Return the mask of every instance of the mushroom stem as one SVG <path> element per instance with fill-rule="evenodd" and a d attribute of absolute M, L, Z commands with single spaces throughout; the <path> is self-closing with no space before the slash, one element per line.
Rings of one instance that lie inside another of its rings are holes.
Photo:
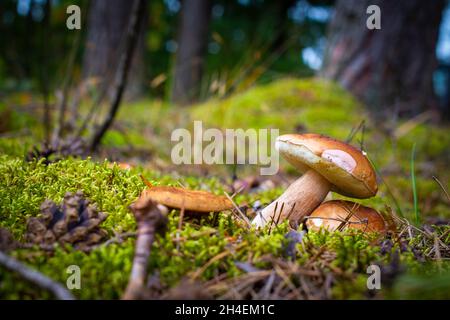
<path fill-rule="evenodd" d="M 281 222 L 289 216 L 289 220 L 292 221 L 297 222 L 305 216 L 311 213 L 325 198 L 331 187 L 331 183 L 318 173 L 313 170 L 307 170 L 301 177 L 291 184 L 279 198 L 266 207 L 256 216 L 252 222 L 252 224 L 258 227 L 263 227 L 268 223 L 270 224 L 272 220 Z M 280 214 L 279 210 L 275 211 L 278 202 L 278 207 L 279 209 L 284 202 L 284 210 Z M 295 207 L 292 209 L 295 203 Z M 277 216 L 281 214 L 281 217 Z"/>

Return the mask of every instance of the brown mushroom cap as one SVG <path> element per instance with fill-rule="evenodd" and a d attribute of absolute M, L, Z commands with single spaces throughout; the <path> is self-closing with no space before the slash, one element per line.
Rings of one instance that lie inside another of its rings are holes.
<path fill-rule="evenodd" d="M 302 172 L 312 169 L 320 174 L 332 184 L 332 190 L 346 196 L 358 198 L 366 198 L 374 196 L 378 189 L 374 170 L 367 158 L 361 151 L 354 147 L 343 142 L 318 134 L 288 134 L 277 137 L 276 146 L 285 159 Z"/>
<path fill-rule="evenodd" d="M 338 230 L 340 226 L 344 229 L 350 228 L 357 229 L 369 232 L 385 232 L 388 230 L 388 226 L 384 218 L 380 213 L 373 209 L 354 202 L 341 200 L 333 200 L 325 202 L 315 209 L 307 219 L 306 223 L 307 229 L 316 231 L 322 228 L 327 229 L 330 231 Z"/>
<path fill-rule="evenodd" d="M 215 195 L 207 191 L 191 190 L 179 187 L 165 186 L 154 186 L 143 191 L 143 195 L 146 197 L 150 197 L 155 202 L 159 203 L 171 208 L 182 209 L 183 207 L 186 211 L 197 212 L 217 212 L 234 208 L 233 204 L 227 197 Z"/>

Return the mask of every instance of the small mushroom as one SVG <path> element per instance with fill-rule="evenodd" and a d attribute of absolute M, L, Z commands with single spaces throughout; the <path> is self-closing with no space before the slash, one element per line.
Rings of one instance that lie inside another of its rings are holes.
<path fill-rule="evenodd" d="M 276 147 L 284 158 L 304 174 L 289 186 L 279 198 L 265 208 L 256 216 L 252 222 L 256 227 L 262 227 L 272 221 L 282 221 L 288 218 L 292 222 L 297 222 L 310 213 L 322 202 L 330 190 L 348 196 L 359 198 L 368 198 L 374 196 L 378 189 L 374 170 L 363 152 L 348 144 L 322 135 L 314 134 L 288 134 L 277 137 Z M 283 205 L 284 209 L 281 213 L 275 213 L 275 208 Z"/>
<path fill-rule="evenodd" d="M 195 190 L 191 190 L 183 188 L 170 186 L 154 186 L 144 190 L 143 195 L 160 204 L 170 208 L 180 209 L 184 208 L 185 211 L 189 213 L 201 213 L 218 212 L 234 208 L 232 203 L 226 196 L 219 196 L 206 191 Z"/>
<path fill-rule="evenodd" d="M 373 209 L 354 202 L 341 200 L 334 200 L 325 202 L 313 211 L 310 216 L 307 217 L 306 225 L 308 229 L 316 231 L 322 228 L 330 230 L 328 231 L 343 230 L 349 228 L 362 230 L 369 232 L 378 232 L 385 233 L 388 229 L 388 225 L 386 221 L 380 213 Z"/>

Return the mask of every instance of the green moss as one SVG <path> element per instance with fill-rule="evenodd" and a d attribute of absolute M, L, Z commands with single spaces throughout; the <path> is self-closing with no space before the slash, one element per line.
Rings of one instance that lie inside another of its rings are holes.
<path fill-rule="evenodd" d="M 282 79 L 267 85 L 256 87 L 245 92 L 223 100 L 212 100 L 193 108 L 190 116 L 196 120 L 203 120 L 206 126 L 225 128 L 280 128 L 282 132 L 290 132 L 299 126 L 306 126 L 306 129 L 319 133 L 330 134 L 328 122 L 335 117 L 342 122 L 339 126 L 344 127 L 358 121 L 360 115 L 349 118 L 349 112 L 359 108 L 355 100 L 341 89 L 332 83 L 316 79 L 307 80 L 293 79 Z M 345 132 L 348 133 L 348 127 Z"/>
<path fill-rule="evenodd" d="M 121 245 L 112 245 L 93 250 L 89 255 L 69 248 L 62 249 L 62 248 L 57 249 L 53 255 L 38 254 L 34 253 L 30 250 L 24 250 L 16 252 L 16 257 L 58 282 L 65 284 L 68 277 L 67 268 L 72 265 L 76 265 L 80 267 L 81 282 L 81 289 L 71 291 L 77 298 L 84 299 L 118 299 L 125 288 L 127 284 L 132 262 L 134 247 L 134 241 L 131 240 Z M 26 282 L 15 275 L 0 268 L 0 281 L 2 284 L 0 288 L 0 298 L 5 299 L 49 299 L 53 298 L 50 293 L 39 289 Z"/>
<path fill-rule="evenodd" d="M 178 108 L 156 101 L 148 100 L 122 106 L 113 130 L 109 132 L 104 141 L 107 147 L 126 147 L 130 144 L 152 151 L 159 158 L 168 159 L 171 147 L 170 134 L 175 127 L 190 127 L 193 120 L 203 120 L 206 127 L 233 128 L 280 128 L 281 134 L 299 130 L 327 134 L 343 140 L 362 120 L 366 120 L 364 148 L 379 168 L 387 185 L 382 183 L 377 197 L 357 201 L 383 211 L 387 206 L 395 207 L 387 189 L 389 187 L 407 218 L 412 217 L 412 193 L 409 174 L 409 157 L 413 143 L 417 144 L 417 182 L 420 211 L 422 215 L 450 217 L 450 209 L 444 193 L 431 176 L 436 175 L 446 188 L 450 187 L 450 174 L 447 169 L 450 146 L 450 129 L 427 124 L 419 124 L 406 134 L 397 139 L 384 134 L 373 124 L 353 97 L 334 84 L 316 79 L 284 79 L 220 100 L 212 100 L 181 112 Z M 206 176 L 184 174 L 182 168 L 170 175 L 148 169 L 145 163 L 129 171 L 120 170 L 106 161 L 68 159 L 48 165 L 38 162 L 24 162 L 23 155 L 37 140 L 32 137 L 0 139 L 0 202 L 0 226 L 10 229 L 18 240 L 22 238 L 27 217 L 38 215 L 42 200 L 49 199 L 59 203 L 66 192 L 81 190 L 103 211 L 109 215 L 103 226 L 109 233 L 134 231 L 136 226 L 128 206 L 145 187 L 138 174 L 142 174 L 154 184 L 171 185 L 183 185 L 190 188 L 208 190 L 220 195 L 228 187 L 224 184 L 231 170 L 224 172 L 215 167 L 208 167 Z M 207 280 L 225 272 L 230 278 L 243 273 L 235 266 L 235 261 L 250 261 L 258 268 L 272 268 L 264 256 L 282 257 L 287 225 L 283 223 L 269 234 L 267 230 L 259 233 L 247 230 L 235 222 L 229 212 L 198 218 L 184 217 L 182 230 L 178 232 L 179 212 L 174 211 L 169 214 L 168 232 L 155 242 L 150 260 L 149 273 L 158 272 L 164 285 L 173 286 L 182 278 L 204 267 L 204 272 L 198 275 L 201 280 Z M 429 283 L 419 275 L 424 272 L 411 249 L 405 251 L 397 243 L 387 254 L 380 251 L 380 239 L 375 235 L 364 235 L 358 232 L 331 233 L 323 231 L 308 233 L 302 244 L 297 244 L 298 254 L 295 260 L 300 266 L 315 260 L 320 268 L 334 274 L 332 297 L 337 298 L 363 298 L 369 296 L 366 285 L 366 266 L 372 263 L 389 265 L 396 251 L 400 253 L 400 264 L 407 269 L 392 288 L 383 288 L 376 297 L 417 297 L 423 288 L 426 297 L 449 297 L 443 291 L 449 287 L 434 280 Z M 68 248 L 60 248 L 51 256 L 36 249 L 14 251 L 14 256 L 64 284 L 67 277 L 66 268 L 72 264 L 79 265 L 82 273 L 82 290 L 73 292 L 79 298 L 119 298 L 127 283 L 132 260 L 134 239 L 129 239 L 125 243 L 98 248 L 87 254 Z M 32 286 L 0 268 L 0 298 L 49 298 L 50 294 Z M 283 193 L 284 187 L 279 186 L 263 192 L 237 195 L 235 199 L 238 204 L 251 203 L 258 200 L 265 205 Z M 409 239 L 408 245 L 428 253 L 434 245 L 421 235 Z M 430 279 L 439 279 L 437 264 L 430 260 Z M 280 169 L 295 176 L 299 174 L 283 160 Z M 448 246 L 450 237 L 443 226 L 437 232 Z M 362 137 L 359 132 L 352 141 L 357 146 Z M 323 249 L 326 254 L 317 256 L 319 249 Z M 334 198 L 344 198 L 335 193 Z"/>
<path fill-rule="evenodd" d="M 29 163 L 19 159 L 3 156 L 0 161 L 0 174 L 3 178 L 0 182 L 0 190 L 1 226 L 10 229 L 19 240 L 23 234 L 27 217 L 39 214 L 39 207 L 42 201 L 47 198 L 57 202 L 61 201 L 67 191 L 83 190 L 86 196 L 98 205 L 100 209 L 109 215 L 103 226 L 108 230 L 120 232 L 135 230 L 135 222 L 127 207 L 138 195 L 145 186 L 140 179 L 136 171 L 125 171 L 109 166 L 107 162 L 97 163 L 90 160 L 68 159 L 48 165 L 38 162 Z M 279 254 L 287 225 L 277 227 L 271 234 L 260 237 L 254 232 L 246 232 L 234 222 L 229 214 L 222 214 L 214 225 L 214 215 L 194 220 L 186 218 L 179 236 L 183 240 L 178 243 L 177 239 L 179 212 L 172 212 L 169 216 L 168 232 L 155 243 L 151 259 L 150 271 L 159 270 L 163 282 L 169 285 L 174 285 L 186 274 L 204 266 L 209 260 L 225 250 L 232 250 L 236 241 L 241 241 L 246 245 L 223 259 L 213 263 L 201 275 L 201 279 L 210 279 L 219 272 L 226 272 L 231 276 L 240 273 L 233 261 L 246 260 L 250 255 L 259 256 L 270 253 Z M 51 256 L 31 250 L 18 250 L 17 256 L 42 272 L 61 282 L 67 279 L 66 268 L 73 263 L 81 267 L 82 273 L 82 290 L 74 293 L 81 298 L 118 298 L 127 282 L 132 256 L 134 240 L 126 243 L 97 249 L 88 254 L 82 253 L 69 248 L 60 248 Z M 49 294 L 31 287 L 26 283 L 0 269 L 0 278 L 3 284 L 0 291 L 1 297 L 48 298 Z M 193 177 L 183 177 L 183 185 L 198 189 L 212 189 L 219 194 L 218 180 L 213 178 L 197 179 Z M 144 175 L 154 184 L 176 184 L 178 180 L 145 170 Z"/>
<path fill-rule="evenodd" d="M 42 162 L 36 162 L 28 163 L 23 160 L 3 156 L 0 161 L 0 174 L 2 178 L 0 184 L 0 192 L 2 196 L 0 200 L 0 225 L 11 229 L 17 237 L 23 233 L 26 219 L 39 213 L 39 206 L 46 198 L 59 203 L 66 192 L 74 192 L 81 189 L 86 196 L 97 204 L 100 210 L 107 212 L 110 216 L 105 223 L 105 227 L 111 229 L 129 229 L 134 227 L 134 221 L 127 209 L 132 200 L 136 198 L 144 186 L 139 177 L 116 167 L 110 169 L 107 162 L 101 163 L 96 163 L 89 160 L 79 160 L 67 159 L 47 166 Z"/>
<path fill-rule="evenodd" d="M 0 226 L 11 228 L 17 237 L 23 233 L 26 219 L 39 213 L 39 206 L 46 198 L 58 203 L 62 200 L 65 193 L 80 190 L 84 192 L 85 196 L 97 204 L 100 210 L 110 214 L 104 225 L 108 230 L 127 231 L 135 228 L 134 220 L 128 209 L 129 204 L 136 199 L 145 186 L 139 176 L 142 172 L 152 184 L 175 185 L 181 184 L 187 187 L 198 189 L 213 190 L 217 193 L 223 194 L 223 187 L 216 178 L 209 178 L 183 177 L 176 179 L 171 176 L 138 168 L 130 171 L 120 169 L 107 161 L 101 162 L 95 162 L 90 160 L 68 159 L 46 165 L 42 161 L 29 163 L 21 159 L 4 156 L 0 158 L 0 195 Z"/>
<path fill-rule="evenodd" d="M 378 235 L 369 235 L 354 231 L 342 232 L 329 232 L 325 229 L 318 232 L 309 232 L 306 236 L 304 245 L 298 247 L 301 253 L 300 262 L 307 262 L 313 255 L 317 254 L 317 248 L 334 254 L 331 265 L 349 273 L 356 272 L 365 272 L 366 267 L 378 259 L 379 247 L 371 244 L 376 240 Z"/>
<path fill-rule="evenodd" d="M 427 265 L 421 269 L 421 273 L 407 274 L 400 277 L 397 281 L 387 297 L 393 299 L 450 299 L 450 264 L 447 262 L 442 270 L 436 270 L 436 267 L 431 265 Z"/>

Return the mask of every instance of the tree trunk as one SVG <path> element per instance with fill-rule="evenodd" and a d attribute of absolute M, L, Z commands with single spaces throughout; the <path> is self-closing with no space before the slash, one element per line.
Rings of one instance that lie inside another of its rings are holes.
<path fill-rule="evenodd" d="M 125 36 L 130 17 L 133 1 L 123 0 L 98 0 L 90 2 L 88 18 L 88 28 L 87 39 L 83 61 L 83 79 L 94 78 L 98 80 L 100 90 L 105 90 L 109 98 L 113 95 L 113 83 L 120 57 L 121 48 L 123 48 Z M 144 74 L 144 45 L 145 27 L 141 25 L 138 44 L 132 59 L 131 76 L 128 82 L 125 94 L 127 98 L 135 98 L 142 94 L 143 90 Z"/>
<path fill-rule="evenodd" d="M 179 45 L 176 59 L 174 77 L 172 91 L 172 100 L 177 103 L 182 104 L 187 104 L 195 101 L 198 97 L 203 70 L 203 66 L 208 40 L 208 34 L 211 11 L 211 4 L 210 0 L 184 0 L 182 4 L 181 23 L 179 33 Z"/>
<path fill-rule="evenodd" d="M 90 151 L 94 152 L 97 148 L 106 132 L 112 124 L 119 108 L 127 83 L 135 50 L 136 49 L 143 21 L 145 16 L 146 0 L 134 0 L 132 3 L 132 8 L 128 25 L 126 27 L 126 32 L 124 42 L 124 46 L 119 57 L 117 70 L 114 81 L 111 88 L 112 94 L 111 102 L 108 113 L 102 123 L 94 133 L 90 146 Z"/>
<path fill-rule="evenodd" d="M 357 96 L 374 111 L 394 110 L 400 115 L 406 116 L 416 114 L 433 106 L 435 100 L 432 85 L 432 76 L 437 65 L 435 50 L 442 13 L 446 0 L 425 1 L 421 0 L 395 1 L 389 0 L 339 0 L 336 6 L 335 13 L 329 27 L 329 43 L 325 54 L 323 68 L 321 72 L 322 76 L 337 81 Z M 375 29 L 371 30 L 366 27 L 366 21 L 372 15 L 365 13 L 369 5 L 378 5 L 381 10 L 381 29 Z M 383 112 L 375 112 L 377 116 Z"/>

